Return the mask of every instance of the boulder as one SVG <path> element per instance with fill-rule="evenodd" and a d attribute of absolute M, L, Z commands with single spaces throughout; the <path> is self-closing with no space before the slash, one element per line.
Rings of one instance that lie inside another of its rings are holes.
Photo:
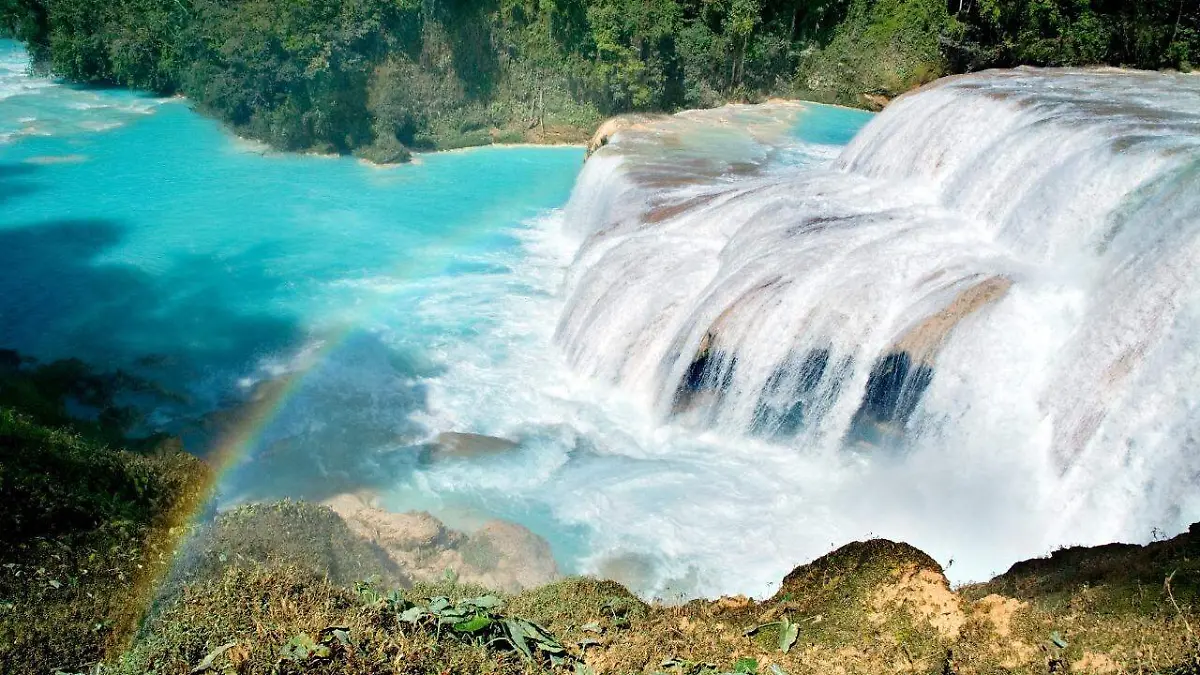
<path fill-rule="evenodd" d="M 459 458 L 484 456 L 501 453 L 512 450 L 519 446 L 516 442 L 503 438 L 473 433 L 457 432 L 443 432 L 438 435 L 430 450 L 431 458 Z"/>
<path fill-rule="evenodd" d="M 379 548 L 406 575 L 417 581 L 430 583 L 442 580 L 447 570 L 455 571 L 460 581 L 510 593 L 552 582 L 560 576 L 549 545 L 544 539 L 519 524 L 500 520 L 489 521 L 470 535 L 446 527 L 440 520 L 426 512 L 393 513 L 377 507 L 369 495 L 344 494 L 325 501 L 325 505 L 341 516 L 351 531 Z"/>
<path fill-rule="evenodd" d="M 469 535 L 467 540 L 459 549 L 465 565 L 460 575 L 481 585 L 498 588 L 507 592 L 518 592 L 523 589 L 536 587 L 551 582 L 560 576 L 548 542 L 522 525 L 502 520 L 494 520 L 487 523 L 479 530 Z"/>

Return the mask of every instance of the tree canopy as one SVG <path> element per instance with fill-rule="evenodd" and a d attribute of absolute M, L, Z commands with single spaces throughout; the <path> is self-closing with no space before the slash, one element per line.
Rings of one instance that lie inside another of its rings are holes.
<path fill-rule="evenodd" d="M 1189 0 L 0 0 L 0 27 L 28 43 L 36 58 L 60 75 L 79 82 L 122 85 L 164 94 L 183 93 L 242 133 L 283 148 L 365 153 L 383 160 L 405 157 L 408 148 L 427 149 L 584 133 L 605 116 L 630 111 L 666 111 L 781 95 L 864 106 L 866 94 L 894 95 L 944 74 L 995 66 L 1111 64 L 1145 68 L 1189 68 L 1200 53 L 1200 2 Z"/>

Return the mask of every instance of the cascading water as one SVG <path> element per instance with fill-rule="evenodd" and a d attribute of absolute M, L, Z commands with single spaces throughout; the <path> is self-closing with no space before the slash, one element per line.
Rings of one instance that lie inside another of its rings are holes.
<path fill-rule="evenodd" d="M 156 408 L 151 422 L 196 444 L 229 427 L 238 459 L 220 486 L 218 502 L 370 491 L 392 510 L 424 509 L 467 532 L 493 517 L 519 522 L 549 541 L 562 571 L 615 577 L 646 597 L 768 593 L 789 569 L 848 541 L 874 534 L 912 543 L 947 564 L 956 580 L 977 579 L 1057 545 L 1144 538 L 1200 518 L 1191 436 L 1197 388 L 1195 254 L 1198 81 L 1181 76 L 1022 71 L 965 77 L 898 101 L 851 142 L 870 114 L 816 105 L 737 106 L 649 121 L 623 132 L 588 162 L 566 209 L 560 210 L 583 154 L 577 149 L 511 148 L 431 155 L 414 166 L 381 171 L 344 159 L 275 155 L 227 135 L 185 105 L 126 92 L 72 87 L 33 75 L 18 44 L 0 42 L 0 344 L 46 359 L 69 356 L 138 373 L 179 393 Z M 496 454 L 429 459 L 427 446 L 445 431 L 485 434 L 515 441 Z"/>
<path fill-rule="evenodd" d="M 754 116 L 782 119 L 797 113 L 789 107 L 735 108 L 686 115 L 621 131 L 588 162 L 566 212 L 567 229 L 583 240 L 567 280 L 567 302 L 556 335 L 574 369 L 618 386 L 668 418 L 727 438 L 756 437 L 791 447 L 798 462 L 857 467 L 826 507 L 889 536 L 909 531 L 944 555 L 966 554 L 970 577 L 987 572 L 979 563 L 1059 545 L 1148 538 L 1153 528 L 1178 529 L 1200 516 L 1200 412 L 1200 126 L 1200 78 L 1186 75 L 1024 69 L 952 78 L 897 101 L 864 129 L 826 169 L 774 159 L 769 124 L 755 124 Z M 710 148 L 713 129 L 743 142 Z"/>

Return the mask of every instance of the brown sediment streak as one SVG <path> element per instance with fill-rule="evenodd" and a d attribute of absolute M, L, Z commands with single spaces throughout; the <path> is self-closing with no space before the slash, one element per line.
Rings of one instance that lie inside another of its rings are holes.
<path fill-rule="evenodd" d="M 894 343 L 890 351 L 894 353 L 908 353 L 913 362 L 932 365 L 935 360 L 937 351 L 947 337 L 961 321 L 985 306 L 996 302 L 1006 294 L 1013 282 L 1006 277 L 997 276 L 984 279 L 963 290 L 942 310 L 924 319 L 918 324 L 906 331 L 902 337 Z"/>
<path fill-rule="evenodd" d="M 1054 436 L 1055 459 L 1060 472 L 1065 472 L 1074 460 L 1088 445 L 1100 430 L 1107 414 L 1104 404 L 1106 393 L 1118 389 L 1144 357 L 1148 345 L 1141 341 L 1123 350 L 1105 369 L 1099 381 L 1100 387 L 1082 403 L 1072 408 L 1061 410 L 1070 414 L 1063 415 L 1055 426 Z"/>
<path fill-rule="evenodd" d="M 702 343 L 702 351 L 706 350 L 712 340 L 720 331 L 721 326 L 732 316 L 749 300 L 779 285 L 783 278 L 782 276 L 775 276 L 749 289 L 743 293 L 713 321 Z"/>
<path fill-rule="evenodd" d="M 648 224 L 655 224 L 660 223 L 688 211 L 705 205 L 713 201 L 718 196 L 717 192 L 690 198 L 678 203 L 655 206 L 643 216 L 642 221 Z"/>
<path fill-rule="evenodd" d="M 598 128 L 587 145 L 586 157 L 589 157 L 596 151 L 607 144 L 613 136 L 619 132 L 629 129 L 644 129 L 651 123 L 670 118 L 660 115 L 633 114 L 620 116 L 608 119 Z"/>

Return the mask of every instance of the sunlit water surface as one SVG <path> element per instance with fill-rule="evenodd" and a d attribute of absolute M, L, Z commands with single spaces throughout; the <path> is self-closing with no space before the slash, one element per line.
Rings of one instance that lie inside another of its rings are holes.
<path fill-rule="evenodd" d="M 803 486 L 779 479 L 778 465 L 800 462 L 788 449 L 706 436 L 669 427 L 618 391 L 572 375 L 552 337 L 562 309 L 562 280 L 580 241 L 564 232 L 561 211 L 584 160 L 582 148 L 495 148 L 422 156 L 415 165 L 381 170 L 348 158 L 281 155 L 231 135 L 182 101 L 74 87 L 29 73 L 26 52 L 9 40 L 0 45 L 0 344 L 46 360 L 70 356 L 136 373 L 160 384 L 176 397 L 158 401 L 147 425 L 181 434 L 196 452 L 208 452 L 241 425 L 244 456 L 219 489 L 224 502 L 289 495 L 320 499 L 345 490 L 375 489 L 392 509 L 427 509 L 463 529 L 497 516 L 523 523 L 549 540 L 565 572 L 597 572 L 619 560 L 646 594 L 763 592 L 794 564 L 857 532 L 830 530 L 827 538 L 791 539 L 779 525 L 806 499 Z M 787 150 L 765 158 L 749 138 L 714 139 L 758 162 L 790 167 L 829 160 L 868 118 L 860 113 L 815 108 L 789 118 Z M 444 430 L 505 436 L 521 443 L 514 452 L 486 459 L 420 463 L 416 449 Z M 251 430 L 238 420 L 247 402 L 264 395 L 275 382 L 286 391 Z"/>

